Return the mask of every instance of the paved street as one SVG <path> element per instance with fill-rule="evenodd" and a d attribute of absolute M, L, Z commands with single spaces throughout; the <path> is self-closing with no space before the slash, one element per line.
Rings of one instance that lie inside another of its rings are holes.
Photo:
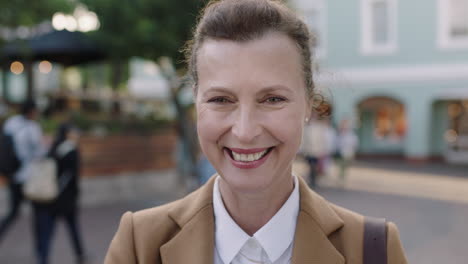
<path fill-rule="evenodd" d="M 333 177 L 319 180 L 322 185 L 317 191 L 327 199 L 337 204 L 364 214 L 386 218 L 396 223 L 399 227 L 402 240 L 410 262 L 416 264 L 438 264 L 442 263 L 459 264 L 466 264 L 468 256 L 468 230 L 466 223 L 468 216 L 468 179 L 463 176 L 462 170 L 456 170 L 459 175 L 442 171 L 435 173 L 408 168 L 391 170 L 388 166 L 371 166 L 365 163 L 359 163 L 351 169 L 346 183 L 343 188 Z M 93 257 L 93 263 L 101 263 L 110 240 L 117 227 L 120 215 L 127 210 L 136 210 L 149 207 L 175 198 L 155 195 L 154 201 L 136 201 L 125 203 L 113 203 L 105 205 L 86 207 L 82 212 L 82 225 L 86 246 Z M 32 245 L 30 231 L 30 221 L 27 214 L 23 214 L 19 222 L 14 226 L 0 246 L 0 264 L 25 264 L 34 263 L 32 255 Z M 56 231 L 56 239 L 53 244 L 52 264 L 73 263 L 73 256 L 64 225 L 60 225 Z"/>
<path fill-rule="evenodd" d="M 410 264 L 440 264 L 444 263 L 457 264 L 466 264 L 468 257 L 468 229 L 466 225 L 468 217 L 468 204 L 442 201 L 411 197 L 356 191 L 352 191 L 329 188 L 325 188 L 318 191 L 327 199 L 339 205 L 369 216 L 384 217 L 388 220 L 396 223 L 400 231 L 401 238 Z"/>
<path fill-rule="evenodd" d="M 364 191 L 369 192 L 390 194 L 457 202 L 468 203 L 468 167 L 456 166 L 444 166 L 440 164 L 411 165 L 400 162 L 367 162 L 359 161 L 349 171 L 344 184 L 335 175 L 337 169 L 332 167 L 330 175 L 320 178 L 319 182 L 321 186 L 334 187 L 342 187 L 348 190 Z M 297 171 L 304 176 L 304 164 L 296 164 Z"/>

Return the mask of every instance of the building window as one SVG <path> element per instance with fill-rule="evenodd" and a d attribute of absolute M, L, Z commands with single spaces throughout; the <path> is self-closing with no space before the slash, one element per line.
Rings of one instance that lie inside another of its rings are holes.
<path fill-rule="evenodd" d="M 468 48 L 468 0 L 438 0 L 438 42 L 440 48 L 449 49 Z"/>
<path fill-rule="evenodd" d="M 459 152 L 468 152 L 468 99 L 463 101 L 456 101 L 452 102 L 448 105 L 449 125 L 449 129 L 445 132 L 444 137 L 452 151 Z"/>
<path fill-rule="evenodd" d="M 320 58 L 326 56 L 326 17 L 325 0 L 315 0 L 307 3 L 302 6 L 300 11 L 303 15 L 304 21 L 308 26 L 315 38 L 314 45 L 314 49 L 316 57 Z"/>
<path fill-rule="evenodd" d="M 379 54 L 390 54 L 395 52 L 397 45 L 396 23 L 397 19 L 397 0 L 361 0 L 361 50 L 364 55 Z"/>
<path fill-rule="evenodd" d="M 378 108 L 376 114 L 374 132 L 374 138 L 381 141 L 396 142 L 400 142 L 404 140 L 407 131 L 406 116 L 405 111 L 402 105 L 385 105 Z"/>
<path fill-rule="evenodd" d="M 406 113 L 404 105 L 398 101 L 387 97 L 373 97 L 367 99 L 359 104 L 360 113 L 366 112 L 368 115 L 366 120 L 361 120 L 361 122 L 367 122 L 367 124 L 360 124 L 367 129 L 372 130 L 365 133 L 368 135 L 372 135 L 373 142 L 377 143 L 394 144 L 399 144 L 403 142 L 407 133 L 407 124 Z"/>

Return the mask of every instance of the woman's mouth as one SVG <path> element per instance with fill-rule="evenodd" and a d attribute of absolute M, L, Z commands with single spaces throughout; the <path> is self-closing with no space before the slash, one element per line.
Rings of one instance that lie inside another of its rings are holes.
<path fill-rule="evenodd" d="M 225 147 L 224 149 L 225 153 L 229 156 L 233 165 L 239 168 L 246 169 L 254 168 L 258 167 L 265 162 L 269 154 L 274 147 L 259 149 L 239 149 L 229 148 Z"/>

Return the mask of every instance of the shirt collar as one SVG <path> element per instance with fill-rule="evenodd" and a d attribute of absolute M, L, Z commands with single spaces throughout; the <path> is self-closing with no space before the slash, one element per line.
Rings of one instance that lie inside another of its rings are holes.
<path fill-rule="evenodd" d="M 261 229 L 256 232 L 253 236 L 259 243 L 265 251 L 269 258 L 272 262 L 276 261 L 288 248 L 293 243 L 297 217 L 299 212 L 299 185 L 297 177 L 294 175 L 294 188 L 288 199 L 279 210 Z M 213 204 L 215 219 L 215 242 L 216 248 L 223 263 L 229 263 L 233 260 L 240 250 L 250 237 L 248 234 L 243 231 L 231 217 L 224 206 L 219 189 L 219 175 L 215 182 L 213 190 Z"/>
<path fill-rule="evenodd" d="M 213 194 L 213 206 L 215 218 L 215 246 L 224 264 L 225 263 L 230 263 L 235 257 L 245 243 L 250 237 L 250 236 L 243 231 L 235 222 L 231 217 L 227 211 L 222 200 L 221 195 L 219 189 L 219 175 L 214 183 Z"/>

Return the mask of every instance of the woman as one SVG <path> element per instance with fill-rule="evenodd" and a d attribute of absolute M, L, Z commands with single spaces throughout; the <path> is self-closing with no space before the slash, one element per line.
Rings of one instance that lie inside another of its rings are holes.
<path fill-rule="evenodd" d="M 201 188 L 183 199 L 163 206 L 134 213 L 127 212 L 122 218 L 119 228 L 111 244 L 105 260 L 105 264 L 136 263 L 306 263 L 363 263 L 364 220 L 362 216 L 327 202 L 307 187 L 304 181 L 292 175 L 292 163 L 301 143 L 302 130 L 311 113 L 311 99 L 314 87 L 311 68 L 310 36 L 307 27 L 290 11 L 279 2 L 266 0 L 220 0 L 208 5 L 201 17 L 188 53 L 190 72 L 193 78 L 198 121 L 197 128 L 201 148 L 218 173 Z M 387 223 L 387 237 L 388 263 L 406 263 L 395 224 Z"/>
<path fill-rule="evenodd" d="M 43 203 L 33 202 L 36 251 L 38 256 L 38 264 L 44 264 L 49 263 L 49 253 L 57 218 L 61 217 L 65 220 L 71 239 L 77 263 L 84 263 L 86 261 L 79 229 L 78 216 L 78 197 L 79 191 L 78 187 L 79 173 L 79 156 L 78 143 L 79 135 L 77 130 L 68 124 L 64 124 L 59 127 L 58 132 L 49 152 L 48 156 L 56 160 L 57 164 L 57 172 L 60 194 L 53 202 L 47 203 Z"/>

